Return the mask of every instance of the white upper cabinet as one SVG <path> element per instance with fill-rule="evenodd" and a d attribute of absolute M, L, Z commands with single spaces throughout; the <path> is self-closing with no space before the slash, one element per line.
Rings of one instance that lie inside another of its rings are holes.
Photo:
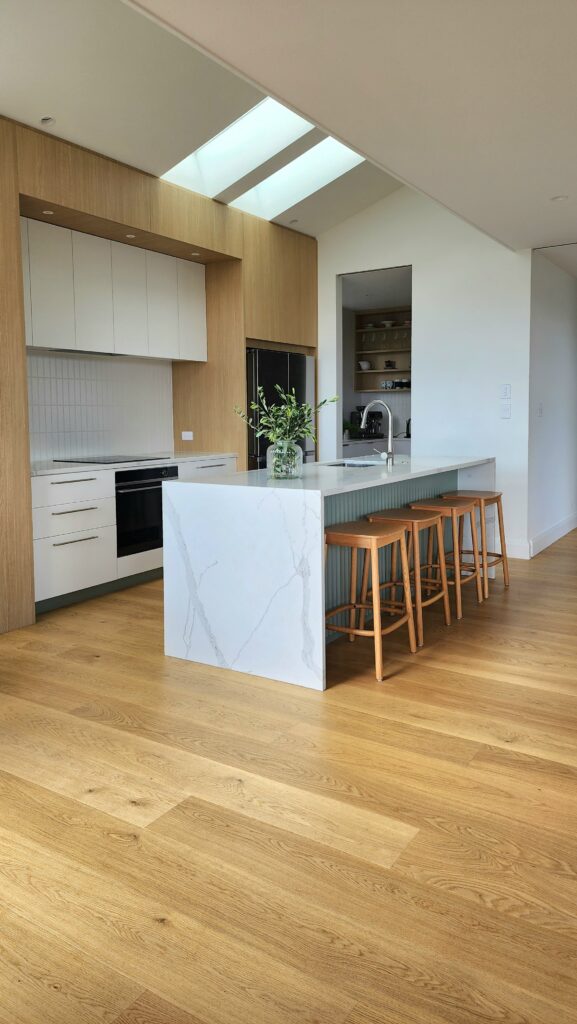
<path fill-rule="evenodd" d="M 205 266 L 188 261 L 177 259 L 179 334 L 179 358 L 184 360 L 207 361 L 206 308 L 205 287 Z"/>
<path fill-rule="evenodd" d="M 146 276 L 146 252 L 142 249 L 113 241 L 111 245 L 112 249 L 112 270 L 115 352 L 127 355 L 144 356 L 149 355 L 148 339 L 147 283 Z"/>
<path fill-rule="evenodd" d="M 33 345 L 32 330 L 31 307 L 30 278 L 29 240 L 28 239 L 28 219 L 20 217 L 21 235 L 21 246 L 23 277 L 23 291 L 26 345 Z"/>
<path fill-rule="evenodd" d="M 34 346 L 56 349 L 76 349 L 75 328 L 72 232 L 68 229 L 29 219 L 28 224 L 32 334 Z"/>
<path fill-rule="evenodd" d="M 205 266 L 163 254 L 34 220 L 21 218 L 23 285 L 27 344 L 41 347 L 181 360 L 207 361 Z"/>
<path fill-rule="evenodd" d="M 149 355 L 167 359 L 179 359 L 179 327 L 178 304 L 177 259 L 164 254 L 146 250 L 146 255 Z"/>
<path fill-rule="evenodd" d="M 113 313 L 111 257 L 111 242 L 103 238 L 73 231 L 72 236 L 76 341 L 76 348 L 83 351 L 110 353 L 114 351 Z"/>

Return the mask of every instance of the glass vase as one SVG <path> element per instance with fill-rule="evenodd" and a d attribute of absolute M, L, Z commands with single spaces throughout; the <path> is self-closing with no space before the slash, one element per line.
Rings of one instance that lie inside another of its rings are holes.
<path fill-rule="evenodd" d="M 303 455 L 302 447 L 292 441 L 279 441 L 269 446 L 266 457 L 268 478 L 277 479 L 293 479 L 298 478 L 302 475 Z"/>

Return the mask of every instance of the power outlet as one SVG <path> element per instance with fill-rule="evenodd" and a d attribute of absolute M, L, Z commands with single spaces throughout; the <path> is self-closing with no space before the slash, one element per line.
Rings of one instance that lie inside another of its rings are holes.
<path fill-rule="evenodd" d="M 181 434 L 181 440 L 184 441 L 193 441 L 194 437 L 193 431 L 182 431 Z"/>

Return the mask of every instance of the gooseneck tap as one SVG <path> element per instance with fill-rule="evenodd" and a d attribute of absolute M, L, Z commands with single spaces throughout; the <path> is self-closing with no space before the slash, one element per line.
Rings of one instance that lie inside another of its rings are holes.
<path fill-rule="evenodd" d="M 387 452 L 386 466 L 394 464 L 393 430 L 393 415 L 389 406 L 383 401 L 379 399 L 370 402 L 364 409 L 359 429 L 364 430 L 367 424 L 369 412 L 376 406 L 380 405 L 385 409 L 388 416 L 388 429 Z"/>

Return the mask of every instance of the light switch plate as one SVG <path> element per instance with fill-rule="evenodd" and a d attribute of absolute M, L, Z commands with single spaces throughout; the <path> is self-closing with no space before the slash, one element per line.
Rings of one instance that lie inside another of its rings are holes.
<path fill-rule="evenodd" d="M 195 438 L 194 437 L 193 431 L 182 431 L 181 434 L 181 440 L 184 441 L 191 441 Z"/>
<path fill-rule="evenodd" d="M 500 419 L 511 419 L 511 403 L 510 399 L 502 399 L 500 405 Z"/>
<path fill-rule="evenodd" d="M 501 388 L 501 394 L 500 396 L 502 400 L 511 400 L 511 384 L 503 384 Z"/>

